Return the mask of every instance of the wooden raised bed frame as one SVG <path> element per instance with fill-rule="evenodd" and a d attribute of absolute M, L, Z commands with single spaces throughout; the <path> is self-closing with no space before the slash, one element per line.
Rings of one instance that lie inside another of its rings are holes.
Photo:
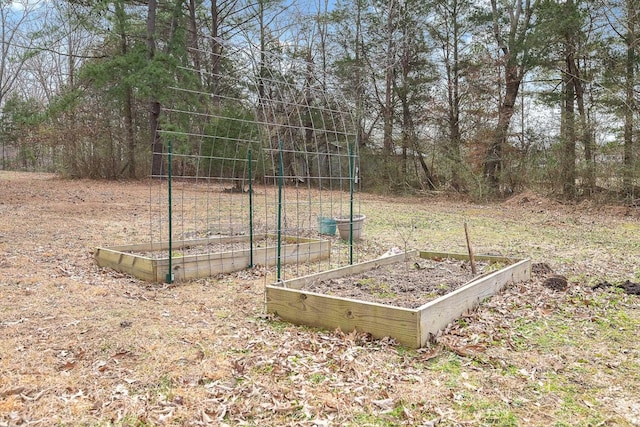
<path fill-rule="evenodd" d="M 168 251 L 169 242 L 159 242 L 147 244 L 138 244 L 110 247 L 98 247 L 95 252 L 96 263 L 101 267 L 108 267 L 150 282 L 165 282 L 169 271 L 169 257 L 153 258 L 141 255 L 140 253 L 163 251 Z M 220 273 L 226 273 L 238 271 L 248 268 L 250 263 L 250 249 L 208 253 L 172 257 L 173 280 L 179 281 L 213 276 Z M 328 258 L 330 254 L 330 242 L 326 240 L 301 238 L 289 236 L 282 236 L 281 255 L 282 264 L 294 262 L 308 262 Z M 212 238 L 202 239 L 172 241 L 172 251 L 178 251 L 184 248 L 226 243 L 249 242 L 249 236 L 217 236 Z M 275 265 L 277 261 L 277 246 L 253 247 L 253 264 L 258 265 Z"/>
<path fill-rule="evenodd" d="M 506 267 L 479 277 L 453 292 L 426 303 L 417 309 L 411 309 L 303 291 L 306 285 L 316 280 L 326 280 L 356 274 L 392 263 L 404 261 L 408 257 L 419 256 L 426 259 L 451 258 L 463 260 L 469 260 L 468 255 L 420 251 L 412 251 L 405 253 L 387 257 L 281 282 L 265 286 L 266 312 L 277 314 L 284 321 L 332 330 L 338 328 L 345 332 L 356 330 L 370 333 L 375 338 L 392 337 L 402 345 L 414 348 L 418 348 L 427 344 L 437 332 L 443 329 L 465 312 L 474 308 L 483 300 L 495 294 L 509 282 L 519 282 L 529 280 L 531 272 L 531 263 L 529 259 L 522 260 L 511 258 L 476 255 L 474 259 L 494 263 L 508 263 Z"/>

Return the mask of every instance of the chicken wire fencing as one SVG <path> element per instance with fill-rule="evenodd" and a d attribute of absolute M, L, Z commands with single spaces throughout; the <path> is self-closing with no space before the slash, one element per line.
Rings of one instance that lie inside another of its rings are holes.
<path fill-rule="evenodd" d="M 313 61 L 296 59 L 281 52 L 272 53 L 208 38 L 208 48 L 192 52 L 194 57 L 209 58 L 209 67 L 180 68 L 171 90 L 171 98 L 163 103 L 158 131 L 161 149 L 155 149 L 150 194 L 151 215 L 150 234 L 152 242 L 169 242 L 163 247 L 170 261 L 165 281 L 193 277 L 187 270 L 200 270 L 199 277 L 263 266 L 272 280 L 278 281 L 358 262 L 358 244 L 363 222 L 358 196 L 360 185 L 356 109 L 342 97 L 339 82 L 329 73 L 316 67 Z"/>

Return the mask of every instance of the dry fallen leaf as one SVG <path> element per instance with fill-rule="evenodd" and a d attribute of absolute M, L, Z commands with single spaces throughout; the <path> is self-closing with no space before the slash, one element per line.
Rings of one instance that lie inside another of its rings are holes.
<path fill-rule="evenodd" d="M 95 265 L 92 247 L 142 242 L 148 238 L 149 182 L 123 182 L 65 181 L 42 175 L 1 172 L 0 206 L 3 213 L 0 232 L 6 239 L 0 242 L 3 310 L 0 322 L 1 394 L 0 426 L 37 424 L 52 425 L 160 424 L 160 417 L 166 417 L 165 426 L 248 425 L 335 426 L 358 423 L 364 413 L 392 411 L 378 418 L 389 425 L 423 426 L 476 424 L 496 414 L 478 407 L 474 414 L 467 413 L 469 395 L 503 408 L 522 425 L 548 425 L 551 412 L 579 426 L 600 418 L 628 423 L 637 418 L 638 385 L 627 378 L 635 378 L 635 341 L 615 345 L 630 352 L 612 351 L 611 340 L 601 340 L 602 325 L 612 324 L 609 335 L 626 333 L 609 321 L 611 312 L 634 318 L 638 298 L 592 291 L 575 282 L 578 278 L 626 274 L 637 270 L 635 224 L 602 210 L 593 215 L 594 230 L 581 229 L 576 250 L 563 243 L 575 227 L 557 228 L 566 219 L 565 206 L 536 214 L 500 204 L 476 210 L 478 222 L 489 218 L 485 248 L 492 249 L 508 239 L 510 225 L 526 221 L 536 233 L 536 247 L 521 227 L 509 246 L 523 255 L 572 260 L 553 267 L 573 282 L 564 293 L 545 288 L 539 276 L 524 284 L 509 286 L 439 334 L 429 347 L 416 351 L 397 346 L 391 339 L 373 340 L 364 333 L 322 331 L 294 326 L 263 312 L 263 285 L 276 275 L 273 268 L 259 267 L 259 274 L 240 273 L 170 285 L 149 284 Z M 456 246 L 442 231 L 468 204 L 434 199 L 424 204 L 407 199 L 407 207 L 435 221 L 415 230 L 417 246 Z M 584 331 L 587 347 L 562 348 L 564 358 L 538 351 L 530 329 L 539 325 L 559 325 Z M 362 194 L 376 230 L 361 242 L 363 260 L 375 258 L 395 243 L 384 227 L 393 211 L 384 211 L 392 203 Z M 579 382 L 581 392 L 599 396 L 581 404 L 589 411 L 572 412 L 561 405 L 567 390 L 545 395 L 548 375 L 558 375 L 558 382 Z M 617 243 L 592 245 L 591 235 L 612 228 Z M 468 378 L 457 381 L 447 369 L 449 362 L 465 366 Z M 591 373 L 600 368 L 598 376 L 576 373 L 575 362 Z M 85 201 L 74 204 L 64 202 L 76 193 Z M 19 177 L 19 185 L 4 179 L 8 175 Z M 618 243 L 630 249 L 621 258 Z M 76 363 L 62 374 L 55 368 Z M 133 321 L 131 327 L 119 327 L 123 320 Z M 183 404 L 177 404 L 172 396 L 181 396 Z M 562 246 L 545 238 L 562 239 Z M 70 216 L 78 226 L 67 227 Z M 551 229 L 543 223 L 553 217 Z M 81 389 L 85 396 L 72 397 Z"/>
<path fill-rule="evenodd" d="M 386 398 L 388 399 L 372 400 L 371 402 L 378 407 L 384 411 L 392 410 L 394 407 L 394 400 L 391 398 Z"/>

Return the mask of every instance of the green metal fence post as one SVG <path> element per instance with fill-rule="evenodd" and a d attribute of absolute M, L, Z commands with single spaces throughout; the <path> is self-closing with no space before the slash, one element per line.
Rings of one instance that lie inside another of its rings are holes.
<path fill-rule="evenodd" d="M 250 257 L 249 268 L 254 268 L 254 262 L 253 225 L 253 201 L 252 178 L 252 151 L 250 147 L 247 154 L 248 168 L 248 176 L 249 206 L 249 226 L 250 248 Z"/>
<path fill-rule="evenodd" d="M 168 248 L 169 270 L 165 278 L 166 283 L 172 283 L 174 279 L 172 265 L 172 143 L 169 139 L 168 146 L 168 166 L 167 170 L 168 172 L 167 176 L 168 182 L 168 224 L 169 244 Z"/>
<path fill-rule="evenodd" d="M 283 143 L 281 140 L 279 143 L 279 154 L 278 177 L 278 202 L 277 225 L 277 282 L 281 281 L 281 245 L 282 223 L 282 201 L 284 181 L 283 174 L 284 176 L 283 157 Z"/>
<path fill-rule="evenodd" d="M 353 236 L 354 204 L 354 173 L 355 169 L 354 164 L 354 150 L 353 143 L 349 143 L 349 160 L 350 194 L 350 241 L 350 251 L 349 255 L 350 259 L 350 264 L 353 264 Z"/>

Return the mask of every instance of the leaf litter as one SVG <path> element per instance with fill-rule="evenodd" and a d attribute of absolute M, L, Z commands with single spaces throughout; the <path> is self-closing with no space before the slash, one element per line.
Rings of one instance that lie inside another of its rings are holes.
<path fill-rule="evenodd" d="M 473 205 L 435 199 L 426 204 L 397 198 L 394 208 L 403 203 L 415 211 L 429 208 L 425 235 L 410 235 L 418 247 L 444 251 L 465 249 L 463 241 L 456 247 L 450 231 L 438 234 L 461 222 L 463 212 L 473 210 L 476 253 L 508 248 L 511 255 L 531 254 L 553 268 L 544 273 L 535 273 L 531 282 L 510 286 L 446 328 L 430 346 L 416 351 L 403 348 L 390 339 L 376 340 L 359 331 L 323 331 L 289 325 L 262 313 L 263 287 L 272 270 L 244 272 L 168 286 L 149 285 L 122 274 L 94 266 L 91 248 L 122 240 L 144 241 L 147 184 L 59 180 L 49 175 L 0 172 L 0 204 L 0 298 L 0 426 L 69 424 L 74 425 L 298 425 L 303 426 L 517 424 L 524 425 L 573 424 L 640 425 L 638 401 L 640 349 L 636 337 L 640 307 L 637 297 L 610 287 L 591 289 L 595 283 L 635 282 L 640 267 L 636 257 L 629 257 L 638 242 L 633 226 L 638 217 L 631 211 L 605 217 L 600 209 L 547 204 L 539 197 L 492 207 L 490 212 Z M 370 220 L 368 234 L 377 238 L 360 242 L 372 257 L 398 244 L 393 232 L 398 223 L 386 222 L 389 201 L 363 195 Z M 542 286 L 549 274 L 561 274 L 569 280 L 566 290 L 556 290 Z M 597 230 L 611 230 L 620 247 L 607 240 L 606 252 L 591 256 L 602 244 Z M 520 224 L 534 224 L 530 238 Z M 495 222 L 501 225 L 495 234 L 488 233 Z M 556 223 L 581 225 L 556 229 Z M 518 236 L 509 234 L 510 228 L 518 228 Z M 73 216 L 75 225 L 68 227 L 68 218 Z"/>

